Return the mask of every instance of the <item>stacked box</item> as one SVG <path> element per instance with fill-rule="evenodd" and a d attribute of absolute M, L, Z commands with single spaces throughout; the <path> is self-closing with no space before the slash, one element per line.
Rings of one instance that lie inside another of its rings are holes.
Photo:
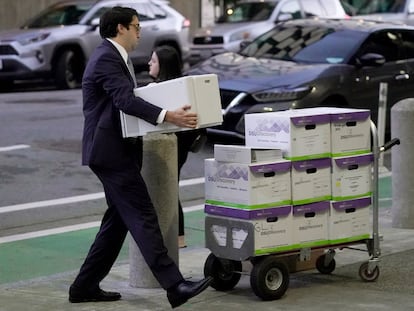
<path fill-rule="evenodd" d="M 237 260 L 243 260 L 252 256 L 268 254 L 280 251 L 284 251 L 292 249 L 293 240 L 292 237 L 292 206 L 284 206 L 272 210 L 271 214 L 264 218 L 252 219 L 242 219 L 212 215 L 206 215 L 205 222 L 206 247 L 219 257 L 227 258 Z"/>
<path fill-rule="evenodd" d="M 246 145 L 250 147 L 261 148 L 277 148 L 282 149 L 284 158 L 294 161 L 301 160 L 330 157 L 331 153 L 330 126 L 330 116 L 320 111 L 297 109 L 276 112 L 245 114 L 245 133 Z"/>
<path fill-rule="evenodd" d="M 332 199 L 336 201 L 347 200 L 360 197 L 370 196 L 372 193 L 372 171 L 373 156 L 371 152 L 367 154 L 357 155 L 353 156 L 337 157 L 332 158 Z"/>
<path fill-rule="evenodd" d="M 371 197 L 365 197 L 356 199 L 341 201 L 332 201 L 330 205 L 329 228 L 329 240 L 330 244 L 336 244 L 350 242 L 370 238 L 370 230 L 371 226 L 370 221 L 370 217 Z"/>
<path fill-rule="evenodd" d="M 291 181 L 290 174 L 291 162 L 283 159 L 277 162 L 248 164 L 242 163 L 220 162 L 212 158 L 205 160 L 205 204 L 250 210 L 289 205 L 291 204 Z"/>
<path fill-rule="evenodd" d="M 328 221 L 330 205 L 330 201 L 324 201 L 301 205 L 293 206 L 293 240 L 294 248 L 314 247 L 329 244 L 328 229 Z"/>
<path fill-rule="evenodd" d="M 332 157 L 369 153 L 371 149 L 371 138 L 370 125 L 371 127 L 370 111 L 366 109 L 343 108 L 325 107 L 320 107 L 318 108 L 312 108 L 316 111 L 328 113 L 330 115 L 331 133 L 331 149 Z"/>
<path fill-rule="evenodd" d="M 292 164 L 291 174 L 292 184 L 292 205 L 298 205 L 328 200 L 331 200 L 331 160 L 327 157 L 322 159 L 313 159 L 302 161 L 293 161 Z"/>

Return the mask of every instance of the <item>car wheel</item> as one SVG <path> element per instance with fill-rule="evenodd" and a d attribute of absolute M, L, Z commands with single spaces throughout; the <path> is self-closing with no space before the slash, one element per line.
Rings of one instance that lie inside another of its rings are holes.
<path fill-rule="evenodd" d="M 80 81 L 78 80 L 77 75 L 77 69 L 75 56 L 75 52 L 70 50 L 66 50 L 61 53 L 57 60 L 55 64 L 55 82 L 56 86 L 60 89 L 73 89 L 78 87 Z"/>

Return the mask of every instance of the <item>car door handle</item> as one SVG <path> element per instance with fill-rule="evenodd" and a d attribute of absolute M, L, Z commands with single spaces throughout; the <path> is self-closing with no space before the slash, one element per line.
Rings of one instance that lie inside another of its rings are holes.
<path fill-rule="evenodd" d="M 395 76 L 395 80 L 399 81 L 402 80 L 409 80 L 410 77 L 409 74 L 405 73 L 404 74 L 400 74 Z"/>

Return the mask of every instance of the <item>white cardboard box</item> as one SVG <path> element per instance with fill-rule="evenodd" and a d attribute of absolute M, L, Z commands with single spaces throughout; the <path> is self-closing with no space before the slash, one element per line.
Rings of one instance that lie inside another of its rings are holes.
<path fill-rule="evenodd" d="M 306 204 L 314 202 L 329 200 L 331 199 L 331 158 L 325 158 L 323 159 L 316 159 L 300 161 L 293 161 L 291 170 L 292 190 L 292 204 L 297 205 Z"/>
<path fill-rule="evenodd" d="M 372 176 L 373 154 L 370 153 L 358 155 L 341 157 L 336 157 L 332 158 L 332 199 L 336 201 L 347 200 L 360 197 L 370 196 L 372 193 Z"/>
<path fill-rule="evenodd" d="M 273 149 L 251 148 L 247 146 L 237 145 L 230 145 L 214 144 L 214 157 L 217 161 L 226 162 L 232 162 L 250 164 L 256 162 L 261 162 L 265 161 L 269 162 L 273 161 L 274 162 L 283 159 L 282 152 L 280 149 Z"/>
<path fill-rule="evenodd" d="M 293 206 L 293 243 L 296 248 L 311 247 L 316 246 L 327 245 L 329 244 L 328 237 L 328 220 L 330 205 L 330 201 L 322 201 L 303 205 Z"/>
<path fill-rule="evenodd" d="M 366 109 L 340 108 L 329 107 L 319 107 L 314 110 L 330 114 L 331 130 L 331 151 L 333 157 L 360 154 L 370 152 L 371 148 L 371 126 L 370 111 Z"/>
<path fill-rule="evenodd" d="M 246 146 L 254 148 L 278 148 L 283 150 L 284 157 L 291 160 L 300 160 L 330 157 L 331 153 L 330 126 L 330 118 L 329 114 L 310 109 L 297 109 L 295 110 L 289 110 L 265 113 L 254 113 L 245 115 L 245 130 Z"/>
<path fill-rule="evenodd" d="M 219 255 L 222 251 L 227 254 L 226 258 L 231 257 L 242 258 L 249 257 L 253 255 L 260 255 L 272 253 L 278 251 L 284 251 L 292 249 L 293 236 L 292 235 L 292 206 L 285 206 L 273 209 L 272 215 L 265 218 L 251 219 L 247 220 L 211 215 L 206 215 L 206 246 Z"/>
<path fill-rule="evenodd" d="M 329 240 L 331 244 L 345 243 L 369 238 L 372 230 L 371 225 L 370 209 L 371 205 L 371 197 L 365 197 L 356 199 L 343 201 L 331 201 L 329 221 Z"/>
<path fill-rule="evenodd" d="M 217 75 L 213 74 L 205 74 L 207 75 L 188 76 L 157 83 L 153 83 L 147 86 L 134 89 L 134 94 L 155 105 L 168 110 L 174 110 L 185 105 L 192 105 L 190 110 L 198 114 L 198 123 L 197 128 L 201 128 L 218 125 L 222 123 L 222 119 L 221 103 L 219 91 Z M 121 111 L 121 124 L 123 137 L 134 137 L 146 135 L 148 133 L 163 133 L 187 130 L 189 128 L 181 128 L 169 123 L 163 123 L 155 126 L 139 118 L 126 114 Z"/>
<path fill-rule="evenodd" d="M 223 162 L 216 161 L 215 159 L 205 159 L 205 199 L 207 204 L 238 208 L 243 209 L 257 209 L 287 205 L 291 205 L 291 183 L 290 174 L 291 162 L 283 159 L 277 162 L 250 164 Z"/>

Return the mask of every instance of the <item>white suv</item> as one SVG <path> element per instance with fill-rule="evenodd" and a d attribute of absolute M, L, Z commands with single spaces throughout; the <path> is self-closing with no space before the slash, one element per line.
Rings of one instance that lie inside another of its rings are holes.
<path fill-rule="evenodd" d="M 291 19 L 304 18 L 312 16 L 339 18 L 343 18 L 347 16 L 339 0 L 240 0 L 233 8 L 228 8 L 224 14 L 217 20 L 215 25 L 198 30 L 193 37 L 190 47 L 190 56 L 189 63 L 194 64 L 211 56 L 228 51 L 237 52 L 240 48 L 240 43 L 245 40 L 252 40 L 259 35 L 273 28 L 276 23 Z"/>
<path fill-rule="evenodd" d="M 86 62 L 94 49 L 102 40 L 99 34 L 99 17 L 110 8 L 117 6 L 132 7 L 138 11 L 141 28 L 141 36 L 140 43 L 135 51 L 130 55 L 137 71 L 149 69 L 147 64 L 154 46 L 167 45 L 173 46 L 184 60 L 188 57 L 189 49 L 188 43 L 189 33 L 189 21 L 168 5 L 168 1 L 156 0 L 65 0 L 49 7 L 29 21 L 19 29 L 7 30 L 0 32 L 0 87 L 7 87 L 16 80 L 41 79 L 53 79 L 57 87 L 61 89 L 75 88 L 79 86 Z"/>

